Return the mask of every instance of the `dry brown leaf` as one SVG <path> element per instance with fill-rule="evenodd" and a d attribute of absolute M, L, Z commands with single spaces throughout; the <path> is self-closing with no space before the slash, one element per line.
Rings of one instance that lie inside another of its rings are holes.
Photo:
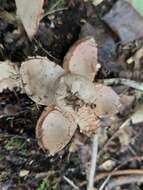
<path fill-rule="evenodd" d="M 15 0 L 17 9 L 17 14 L 21 20 L 28 36 L 31 39 L 36 33 L 39 26 L 39 24 L 42 14 L 43 10 L 42 9 L 44 1 L 45 0 L 35 0 L 31 1 L 27 0 Z"/>
<path fill-rule="evenodd" d="M 8 61 L 4 61 L 6 62 L 0 62 L 0 93 L 5 89 L 13 90 L 16 87 L 20 88 L 21 87 L 19 77 L 19 71 L 17 66 L 15 65 L 17 64 L 14 64 Z"/>
<path fill-rule="evenodd" d="M 50 155 L 54 155 L 55 154 L 59 151 L 61 150 L 68 144 L 72 137 L 77 127 L 77 125 L 75 121 L 75 115 L 74 115 L 70 112 L 64 112 L 60 109 L 54 106 L 49 106 L 46 111 L 44 111 L 40 118 L 39 118 L 36 129 L 36 134 L 38 141 L 39 144 L 42 149 L 48 151 Z"/>
<path fill-rule="evenodd" d="M 58 65 L 51 61 L 46 58 L 39 57 L 37 58 L 31 59 L 23 63 L 20 69 L 20 74 L 21 72 L 22 79 L 24 86 L 26 92 L 29 97 L 38 104 L 46 105 L 54 103 L 54 94 L 55 82 L 59 76 L 61 76 L 64 72 L 64 70 Z"/>
<path fill-rule="evenodd" d="M 86 77 L 92 81 L 93 81 L 94 78 L 97 71 L 97 46 L 95 42 L 94 38 L 90 37 L 86 37 L 77 41 L 70 49 L 66 55 L 64 59 L 64 63 L 63 66 L 66 72 L 68 72 L 85 76 Z"/>
<path fill-rule="evenodd" d="M 140 123 L 143 123 L 143 104 L 139 104 L 141 105 L 138 105 L 134 111 L 134 113 L 125 121 L 122 124 L 119 128 L 119 130 L 115 134 L 114 136 L 115 138 L 118 137 L 121 145 L 120 151 L 123 152 L 127 151 L 129 148 L 129 144 L 131 143 L 132 145 L 141 141 L 139 140 L 142 139 L 142 135 L 140 125 L 136 126 L 132 126 Z M 138 142 L 135 142 L 136 141 Z"/>

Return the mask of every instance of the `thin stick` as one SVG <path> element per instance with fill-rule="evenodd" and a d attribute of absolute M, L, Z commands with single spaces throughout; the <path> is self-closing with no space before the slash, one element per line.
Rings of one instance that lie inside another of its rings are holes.
<path fill-rule="evenodd" d="M 101 150 L 100 150 L 98 154 L 98 158 L 96 159 L 99 159 L 102 154 L 103 154 L 105 150 L 111 142 L 117 135 L 118 137 L 119 130 L 126 127 L 130 124 L 130 118 L 126 120 L 125 121 L 114 133 L 111 137 L 111 138 L 107 140 L 107 141 L 103 146 Z"/>
<path fill-rule="evenodd" d="M 99 133 L 95 134 L 93 138 L 92 153 L 91 164 L 89 178 L 88 183 L 87 190 L 93 190 L 94 186 L 94 178 L 96 171 L 96 163 L 97 159 L 98 145 L 98 134 Z"/>
<path fill-rule="evenodd" d="M 118 84 L 125 85 L 129 87 L 131 87 L 137 90 L 142 91 L 143 91 L 143 83 L 142 82 L 138 82 L 133 80 L 121 78 L 113 78 L 109 79 L 99 80 L 100 82 L 105 84 L 106 85 L 111 85 Z"/>
<path fill-rule="evenodd" d="M 103 179 L 109 176 L 110 175 L 112 176 L 110 177 L 115 177 L 120 176 L 124 177 L 125 176 L 134 176 L 138 175 L 143 176 L 143 169 L 130 169 L 126 170 L 122 170 L 112 171 L 111 173 L 107 172 L 104 172 L 97 175 L 94 179 L 95 184 L 97 182 L 98 182 Z M 83 186 L 87 184 L 86 180 L 85 182 L 83 182 L 80 186 L 81 189 Z"/>
<path fill-rule="evenodd" d="M 42 49 L 40 50 L 44 50 L 42 51 L 44 52 L 50 57 L 56 61 L 59 61 L 59 59 L 58 59 L 48 52 L 43 46 L 40 41 L 38 41 L 35 37 L 34 40 L 38 47 Z"/>
<path fill-rule="evenodd" d="M 109 190 L 115 189 L 118 185 L 119 186 L 130 184 L 139 183 L 139 184 L 143 182 L 143 176 L 137 175 L 133 176 L 120 176 L 114 179 L 113 179 L 108 183 L 107 188 Z"/>
<path fill-rule="evenodd" d="M 123 176 L 128 175 L 126 176 L 131 175 L 139 175 L 143 176 L 143 169 L 127 169 L 125 170 L 119 170 L 111 172 L 111 178 L 112 177 L 119 176 Z M 108 177 L 108 176 L 110 173 L 108 172 L 104 172 L 99 174 L 94 178 L 95 182 L 97 182 L 102 179 Z"/>
<path fill-rule="evenodd" d="M 100 187 L 99 190 L 103 190 L 106 185 L 110 179 L 111 178 L 111 174 L 110 173 Z"/>
<path fill-rule="evenodd" d="M 79 187 L 76 186 L 73 182 L 74 181 L 72 181 L 68 178 L 65 176 L 63 176 L 64 180 L 72 187 L 77 190 L 79 190 Z"/>

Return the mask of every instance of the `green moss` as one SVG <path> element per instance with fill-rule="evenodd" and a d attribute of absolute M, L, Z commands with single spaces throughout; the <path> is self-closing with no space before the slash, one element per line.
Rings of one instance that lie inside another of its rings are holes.
<path fill-rule="evenodd" d="M 24 149 L 25 147 L 25 141 L 24 143 L 23 139 L 16 138 L 12 138 L 6 143 L 5 148 L 7 150 L 19 149 L 18 150 L 20 149 Z"/>
<path fill-rule="evenodd" d="M 5 156 L 4 158 L 4 155 L 0 155 L 0 161 L 4 160 Z"/>

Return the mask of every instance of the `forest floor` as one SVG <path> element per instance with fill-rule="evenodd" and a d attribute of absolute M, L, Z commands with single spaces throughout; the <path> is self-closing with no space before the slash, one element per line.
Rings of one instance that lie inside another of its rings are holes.
<path fill-rule="evenodd" d="M 18 26 L 17 22 L 9 20 L 0 14 L 0 61 L 10 60 L 19 66 L 29 56 L 46 56 L 51 60 L 62 66 L 62 61 L 69 48 L 82 36 L 93 35 L 99 47 L 98 52 L 98 60 L 101 65 L 101 69 L 98 73 L 96 80 L 102 80 L 112 78 L 126 78 L 140 82 L 143 80 L 141 63 L 143 58 L 138 56 L 138 67 L 135 63 L 131 64 L 129 58 L 134 59 L 135 54 L 143 45 L 143 37 L 123 44 L 118 33 L 111 31 L 107 23 L 102 19 L 113 7 L 117 0 L 106 0 L 97 6 L 95 6 L 89 1 L 84 2 L 79 0 L 73 0 L 67 3 L 64 1 L 50 1 L 46 1 L 44 5 L 45 15 L 41 21 L 38 31 L 31 42 L 22 29 L 18 35 L 13 32 Z M 91 156 L 91 146 L 92 142 L 90 138 L 80 133 L 78 128 L 71 141 L 65 148 L 54 156 L 50 156 L 41 150 L 35 137 L 35 127 L 38 119 L 44 107 L 38 105 L 29 98 L 26 94 L 21 94 L 16 88 L 12 91 L 7 89 L 0 93 L 0 190 L 69 190 L 76 189 L 85 190 L 87 185 L 88 177 L 88 172 Z M 112 84 L 115 91 L 121 94 L 123 93 L 133 98 L 133 102 L 129 104 L 124 114 L 120 115 L 119 122 L 108 128 L 108 132 L 103 131 L 103 139 L 106 139 L 102 146 L 99 145 L 99 149 L 95 179 L 95 189 L 100 190 L 104 189 L 109 190 L 141 190 L 143 187 L 143 165 L 143 121 L 138 123 L 131 123 L 120 131 L 120 126 L 128 119 L 129 119 L 134 111 L 142 102 L 142 92 L 135 88 L 119 84 Z M 4 10 L 11 14 L 16 13 L 16 8 L 14 0 L 5 0 L 0 2 L 0 12 Z M 51 27 L 51 23 L 54 23 L 55 27 Z"/>

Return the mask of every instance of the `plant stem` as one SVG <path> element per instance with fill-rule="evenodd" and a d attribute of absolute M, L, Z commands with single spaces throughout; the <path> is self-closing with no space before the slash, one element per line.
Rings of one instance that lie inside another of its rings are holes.
<path fill-rule="evenodd" d="M 97 159 L 98 145 L 98 133 L 94 135 L 93 140 L 92 150 L 91 165 L 90 170 L 88 183 L 87 190 L 93 190 L 94 186 L 94 178 L 96 171 L 96 163 Z"/>
<path fill-rule="evenodd" d="M 119 84 L 117 85 L 121 84 L 119 85 L 125 85 L 129 87 L 131 87 L 137 90 L 142 91 L 143 91 L 143 83 L 142 82 L 138 82 L 133 80 L 121 78 L 110 78 L 112 79 L 108 79 L 100 80 L 100 82 L 106 85 L 112 85 L 117 84 L 115 85 Z"/>

